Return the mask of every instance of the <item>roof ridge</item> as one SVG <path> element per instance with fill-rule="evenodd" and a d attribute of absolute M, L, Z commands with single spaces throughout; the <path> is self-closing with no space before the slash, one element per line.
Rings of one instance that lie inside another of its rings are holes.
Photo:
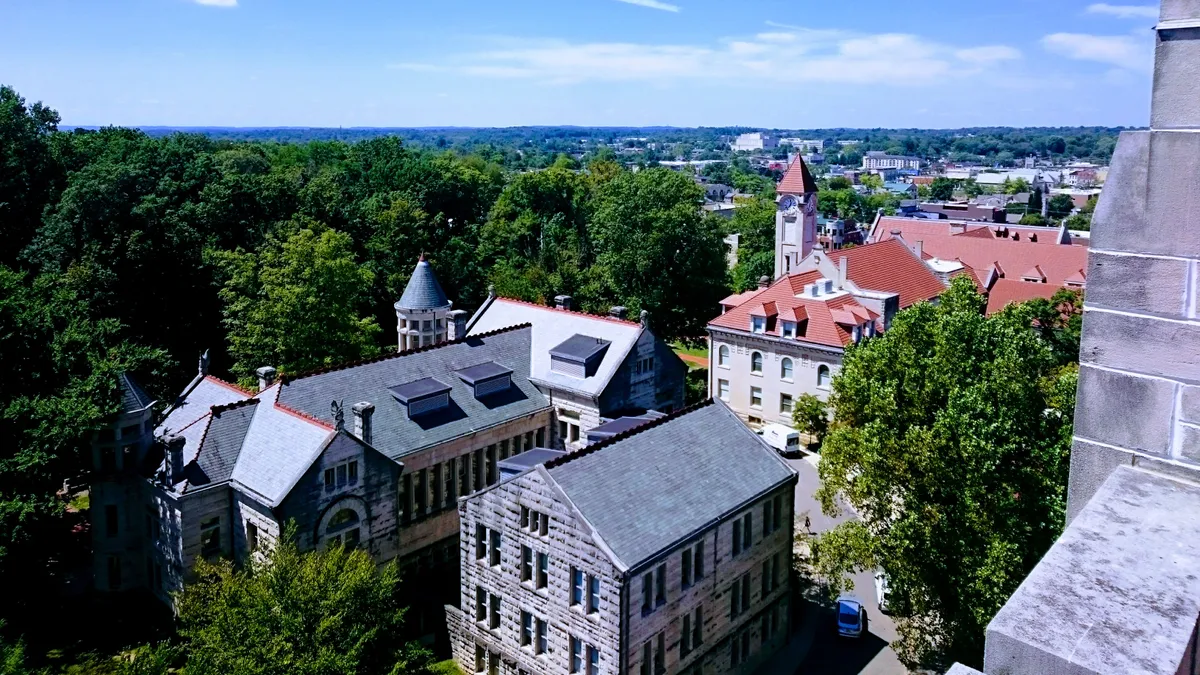
<path fill-rule="evenodd" d="M 260 402 L 258 398 L 253 397 L 251 398 L 226 404 L 220 404 L 212 406 L 210 410 L 211 414 L 215 415 L 219 413 L 251 405 L 255 405 Z"/>
<path fill-rule="evenodd" d="M 245 394 L 249 397 L 253 397 L 257 394 L 248 390 L 236 384 L 227 381 L 210 374 L 206 374 L 205 379 L 211 380 L 217 383 L 233 390 L 239 393 Z"/>
<path fill-rule="evenodd" d="M 574 452 L 549 460 L 543 464 L 548 469 L 557 467 L 582 457 L 587 456 L 626 439 L 697 411 L 713 404 L 714 399 L 710 398 L 705 400 L 671 413 L 662 417 L 582 448 Z"/>
<path fill-rule="evenodd" d="M 205 416 L 207 420 L 204 430 L 197 443 L 195 454 L 190 461 L 185 462 L 184 466 L 198 461 L 214 417 L 210 410 L 209 414 Z M 191 481 L 185 478 L 182 482 L 183 484 L 180 494 L 186 494 L 191 486 Z"/>
<path fill-rule="evenodd" d="M 497 296 L 496 300 L 501 300 L 529 306 L 545 310 L 559 312 L 563 312 L 580 316 L 607 321 L 624 325 L 635 326 L 640 326 L 640 322 L 623 319 L 619 319 L 606 315 L 596 314 L 575 310 L 559 309 L 559 308 L 525 300 L 503 296 Z"/>
<path fill-rule="evenodd" d="M 378 356 L 315 369 L 294 374 L 284 374 L 280 376 L 280 383 L 287 384 L 305 378 L 385 361 L 413 354 L 426 352 L 454 345 L 462 344 L 468 340 L 490 337 L 509 332 L 532 327 L 531 323 L 527 322 L 482 333 L 465 336 L 461 338 L 440 343 L 392 353 L 382 354 Z"/>
<path fill-rule="evenodd" d="M 279 401 L 279 397 L 282 391 L 282 383 L 276 387 L 276 395 L 273 404 L 275 408 L 299 418 L 305 421 L 313 423 L 333 431 L 337 430 L 335 426 L 320 419 L 315 416 L 293 408 Z"/>

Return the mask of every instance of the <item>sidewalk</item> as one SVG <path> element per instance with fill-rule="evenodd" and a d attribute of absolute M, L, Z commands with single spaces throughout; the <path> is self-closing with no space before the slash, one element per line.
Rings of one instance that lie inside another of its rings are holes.
<path fill-rule="evenodd" d="M 812 647 L 820 620 L 821 609 L 817 604 L 800 599 L 796 599 L 804 604 L 803 615 L 798 619 L 799 625 L 788 643 L 771 658 L 756 670 L 756 675 L 781 675 L 795 673 L 807 657 Z"/>

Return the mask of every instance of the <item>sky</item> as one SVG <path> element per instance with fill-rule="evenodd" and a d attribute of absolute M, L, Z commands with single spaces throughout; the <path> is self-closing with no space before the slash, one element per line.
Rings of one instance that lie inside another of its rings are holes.
<path fill-rule="evenodd" d="M 0 82 L 59 111 L 64 125 L 384 127 L 562 125 L 613 126 L 740 126 L 790 129 L 835 127 L 952 128 L 971 126 L 1147 125 L 1157 4 L 1116 4 L 1069 0 L 841 0 L 0 0 Z"/>

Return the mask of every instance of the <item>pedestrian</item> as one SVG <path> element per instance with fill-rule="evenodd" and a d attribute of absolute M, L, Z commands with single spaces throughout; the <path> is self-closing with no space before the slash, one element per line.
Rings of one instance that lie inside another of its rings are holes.
<path fill-rule="evenodd" d="M 806 532 L 811 534 L 811 522 L 810 517 L 806 515 L 804 523 L 805 528 Z"/>

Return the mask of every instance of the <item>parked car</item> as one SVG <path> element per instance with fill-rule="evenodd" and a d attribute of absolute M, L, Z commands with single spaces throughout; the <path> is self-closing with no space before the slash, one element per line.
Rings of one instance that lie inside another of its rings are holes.
<path fill-rule="evenodd" d="M 887 575 L 881 570 L 875 572 L 874 577 L 878 607 L 880 611 L 886 614 L 890 612 L 888 603 L 889 585 Z"/>
<path fill-rule="evenodd" d="M 791 457 L 800 455 L 800 433 L 794 429 L 778 423 L 768 423 L 762 428 L 761 434 L 765 441 L 784 457 Z"/>
<path fill-rule="evenodd" d="M 837 600 L 837 631 L 840 636 L 859 638 L 866 634 L 867 624 L 867 613 L 865 608 L 859 600 L 847 596 L 843 596 Z"/>

